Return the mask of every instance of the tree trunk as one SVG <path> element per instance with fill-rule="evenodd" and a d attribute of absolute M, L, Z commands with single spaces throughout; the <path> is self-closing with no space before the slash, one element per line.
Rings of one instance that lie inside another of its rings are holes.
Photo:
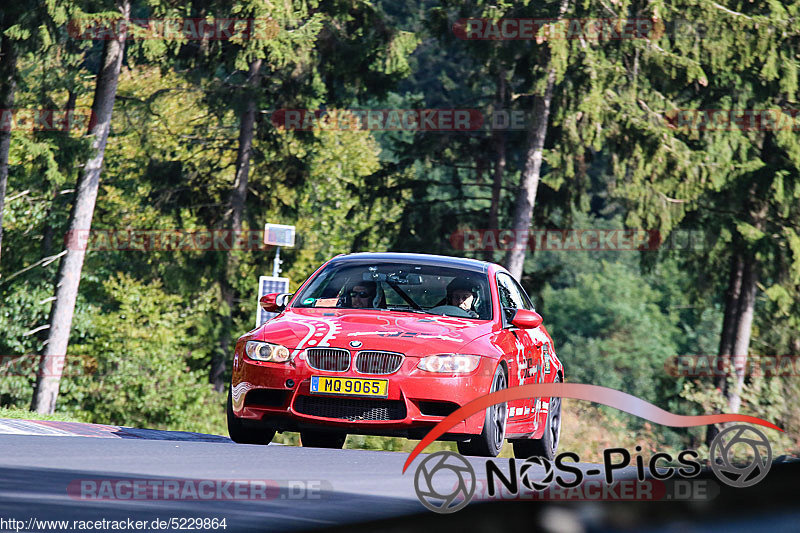
<path fill-rule="evenodd" d="M 248 92 L 244 111 L 241 117 L 237 157 L 235 168 L 235 179 L 230 198 L 230 229 L 236 234 L 241 231 L 244 209 L 246 200 L 255 121 L 258 110 L 254 91 L 259 84 L 262 59 L 256 59 L 250 65 L 248 79 Z M 234 290 L 229 280 L 236 273 L 237 259 L 233 253 L 228 253 L 223 276 L 220 280 L 220 291 L 223 302 L 222 322 L 223 326 L 219 352 L 215 353 L 212 358 L 209 380 L 218 392 L 223 392 L 225 388 L 225 380 L 226 362 L 229 356 L 230 342 L 230 335 L 232 328 L 232 313 L 234 302 Z"/>
<path fill-rule="evenodd" d="M 489 215 L 489 230 L 494 231 L 499 230 L 499 210 L 502 190 L 502 186 L 506 164 L 506 142 L 504 132 L 499 128 L 493 132 L 493 142 L 496 154 L 491 195 L 491 203 Z M 501 69 L 498 75 L 496 101 L 498 110 L 503 110 L 505 105 L 505 95 L 506 89 L 505 70 Z M 488 261 L 492 261 L 494 257 L 494 250 L 486 250 L 484 253 L 484 259 Z"/>
<path fill-rule="evenodd" d="M 512 229 L 515 235 L 519 235 L 530 229 L 539 181 L 545 139 L 555 76 L 555 72 L 552 68 L 548 75 L 547 86 L 543 97 L 537 97 L 534 105 L 536 121 L 535 127 L 529 135 L 530 140 L 520 188 L 513 217 Z M 505 260 L 505 265 L 513 277 L 520 281 L 522 275 L 525 256 L 527 251 L 526 247 L 512 247 L 507 253 Z"/>
<path fill-rule="evenodd" d="M 16 50 L 11 38 L 1 36 L 2 40 L 0 44 L 0 110 L 13 110 L 16 86 Z M 10 146 L 11 127 L 8 132 L 0 129 L 0 259 L 2 254 L 3 219 L 8 176 L 8 162 Z"/>
<path fill-rule="evenodd" d="M 68 236 L 90 230 L 97 196 L 105 149 L 109 133 L 113 108 L 124 52 L 126 33 L 124 29 L 116 37 L 105 42 L 100 71 L 97 78 L 92 111 L 96 119 L 88 134 L 93 137 L 91 154 L 78 180 L 68 227 Z M 54 412 L 59 389 L 61 375 L 46 369 L 60 368 L 55 359 L 66 355 L 71 327 L 85 253 L 81 246 L 69 246 L 60 263 L 55 294 L 56 298 L 51 309 L 49 332 L 33 396 L 32 409 L 40 413 L 49 414 Z M 126 22 L 130 19 L 130 0 L 119 0 L 117 6 Z"/>
<path fill-rule="evenodd" d="M 725 394 L 728 405 L 728 413 L 738 413 L 741 405 L 741 393 L 746 372 L 759 274 L 759 267 L 753 247 L 749 245 L 741 247 L 741 253 L 738 266 L 741 270 L 741 278 L 738 301 L 736 308 L 734 324 L 727 333 L 732 337 L 732 342 L 729 368 L 731 369 L 729 376 L 732 380 L 726 380 Z M 760 200 L 761 196 L 758 189 L 758 182 L 754 181 L 751 186 L 746 204 L 747 210 L 747 220 L 758 230 L 764 229 L 768 208 L 768 203 Z M 764 151 L 769 151 L 766 147 L 770 145 L 768 134 L 764 144 Z M 721 338 L 721 348 L 725 347 Z M 735 238 L 734 247 L 738 243 Z"/>
<path fill-rule="evenodd" d="M 512 229 L 515 235 L 519 235 L 529 230 L 531 223 L 536 196 L 540 179 L 540 172 L 553 92 L 555 83 L 556 71 L 554 66 L 549 66 L 544 95 L 535 97 L 533 115 L 535 119 L 528 134 L 528 148 L 519 193 L 516 204 L 513 218 Z M 527 247 L 520 249 L 513 247 L 506 253 L 505 266 L 517 280 L 521 279 Z M 568 0 L 562 0 L 558 19 L 562 18 L 568 6 Z"/>
<path fill-rule="evenodd" d="M 506 163 L 506 144 L 504 136 L 501 133 L 495 141 L 496 155 L 496 160 L 493 175 L 493 182 L 491 196 L 492 196 L 489 217 L 489 229 L 494 230 L 499 229 L 499 206 L 501 198 L 502 185 Z"/>
<path fill-rule="evenodd" d="M 741 395 L 746 369 L 754 313 L 755 299 L 758 280 L 757 265 L 755 259 L 752 255 L 748 254 L 744 258 L 744 265 L 741 284 L 741 292 L 737 312 L 738 318 L 735 331 L 735 339 L 732 351 L 731 361 L 734 372 L 734 381 L 727 395 L 729 413 L 738 413 L 741 403 Z"/>
<path fill-rule="evenodd" d="M 256 98 L 252 91 L 256 89 L 260 81 L 261 59 L 256 59 L 251 63 L 248 78 L 249 93 L 247 97 L 246 106 L 242 116 L 239 133 L 235 180 L 230 200 L 231 212 L 231 230 L 241 231 L 244 208 L 247 192 L 255 119 L 258 112 Z"/>
<path fill-rule="evenodd" d="M 225 386 L 225 379 L 226 363 L 230 346 L 230 338 L 232 326 L 232 315 L 234 295 L 233 289 L 230 283 L 224 278 L 229 269 L 226 261 L 226 266 L 225 273 L 220 281 L 220 295 L 223 302 L 223 307 L 221 311 L 222 328 L 219 351 L 213 353 L 209 376 L 209 380 L 217 392 L 224 392 Z"/>
<path fill-rule="evenodd" d="M 730 368 L 732 362 L 732 355 L 736 337 L 736 331 L 738 322 L 742 280 L 744 265 L 741 253 L 735 249 L 731 259 L 728 288 L 725 295 L 725 305 L 722 329 L 720 339 L 716 369 L 718 371 L 724 368 L 722 365 L 727 363 L 727 368 Z M 716 387 L 723 395 L 727 395 L 727 374 L 715 373 L 714 382 Z M 705 442 L 709 446 L 720 430 L 716 425 L 710 423 L 707 427 Z M 720 412 L 715 409 L 715 413 Z"/>
<path fill-rule="evenodd" d="M 739 316 L 738 312 L 740 303 L 741 290 L 744 267 L 743 256 L 736 250 L 731 258 L 731 267 L 729 275 L 729 284 L 725 298 L 725 307 L 722 328 L 718 353 L 718 364 L 731 357 L 735 342 L 737 325 L 739 321 Z M 715 377 L 715 384 L 721 391 L 725 392 L 727 380 L 724 375 Z"/>

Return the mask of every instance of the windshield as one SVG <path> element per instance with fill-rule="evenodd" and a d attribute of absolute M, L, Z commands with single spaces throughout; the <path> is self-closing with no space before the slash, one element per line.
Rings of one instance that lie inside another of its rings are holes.
<path fill-rule="evenodd" d="M 349 263 L 332 264 L 319 273 L 295 300 L 293 307 L 314 308 L 384 309 L 388 310 L 442 315 L 483 320 L 492 319 L 491 300 L 487 275 L 473 270 L 422 264 L 376 263 Z"/>

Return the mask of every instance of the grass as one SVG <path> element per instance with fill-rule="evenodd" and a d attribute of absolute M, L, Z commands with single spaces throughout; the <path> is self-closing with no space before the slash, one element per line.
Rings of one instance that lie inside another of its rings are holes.
<path fill-rule="evenodd" d="M 0 407 L 0 419 L 14 419 L 37 420 L 75 422 L 84 422 L 86 421 L 61 413 L 55 413 L 51 415 L 42 414 L 32 411 L 26 409 L 18 408 Z"/>

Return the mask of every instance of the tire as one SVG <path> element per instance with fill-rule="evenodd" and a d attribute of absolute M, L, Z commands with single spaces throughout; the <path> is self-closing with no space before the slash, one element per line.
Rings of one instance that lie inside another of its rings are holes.
<path fill-rule="evenodd" d="M 486 409 L 482 433 L 466 441 L 457 442 L 458 451 L 463 455 L 469 455 L 485 457 L 496 457 L 500 452 L 503 446 L 507 421 L 507 403 L 492 405 Z M 494 375 L 490 391 L 492 393 L 507 388 L 507 377 L 503 365 L 499 365 Z"/>
<path fill-rule="evenodd" d="M 265 426 L 257 427 L 247 427 L 241 419 L 235 416 L 232 407 L 232 395 L 229 388 L 227 403 L 227 425 L 230 438 L 235 442 L 241 444 L 253 444 L 266 445 L 270 443 L 275 435 L 275 430 Z"/>
<path fill-rule="evenodd" d="M 311 431 L 300 431 L 300 439 L 302 447 L 328 448 L 337 449 L 342 449 L 344 445 L 347 435 L 346 433 L 328 432 L 327 431 Z"/>
<path fill-rule="evenodd" d="M 512 442 L 515 458 L 524 459 L 532 457 L 541 457 L 553 461 L 556 455 L 560 438 L 561 422 L 561 397 L 551 397 L 543 437 L 539 439 L 516 440 Z M 561 382 L 560 378 L 556 376 L 555 383 Z"/>

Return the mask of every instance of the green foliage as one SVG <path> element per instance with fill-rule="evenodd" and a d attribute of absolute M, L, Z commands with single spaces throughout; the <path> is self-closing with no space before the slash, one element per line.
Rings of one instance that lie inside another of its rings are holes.
<path fill-rule="evenodd" d="M 323 262 L 336 255 L 353 251 L 383 251 L 390 246 L 392 239 L 391 229 L 386 229 L 386 223 L 399 215 L 401 208 L 397 199 L 379 199 L 373 203 L 363 201 L 368 194 L 364 180 L 380 168 L 378 146 L 369 133 L 354 131 L 315 132 L 316 142 L 308 153 L 296 154 L 309 160 L 310 178 L 302 188 L 296 191 L 296 203 L 298 207 L 297 230 L 301 238 L 300 247 L 294 255 L 293 267 L 289 272 L 290 277 L 299 282 Z M 297 149 L 304 150 L 303 145 L 294 145 Z"/>
<path fill-rule="evenodd" d="M 560 357 L 569 362 L 569 379 L 574 382 L 597 384 L 624 391 L 651 402 L 663 396 L 657 388 L 658 376 L 664 375 L 664 361 L 677 352 L 677 328 L 666 312 L 658 307 L 659 295 L 635 269 L 627 265 L 602 261 L 589 272 L 578 273 L 575 286 L 561 289 L 544 288 L 543 299 L 546 303 L 546 314 Z"/>
<path fill-rule="evenodd" d="M 85 375 L 62 378 L 59 410 L 82 419 L 98 423 L 121 424 L 162 428 L 182 428 L 189 431 L 219 432 L 221 428 L 220 420 L 223 416 L 224 403 L 205 381 L 205 371 L 196 368 L 196 355 L 192 348 L 203 342 L 195 336 L 195 315 L 210 311 L 209 302 L 197 302 L 190 308 L 181 304 L 180 297 L 165 294 L 159 282 L 144 284 L 126 275 L 118 275 L 104 282 L 103 306 L 91 310 L 93 331 L 84 338 L 70 345 L 70 356 L 84 358 Z"/>

